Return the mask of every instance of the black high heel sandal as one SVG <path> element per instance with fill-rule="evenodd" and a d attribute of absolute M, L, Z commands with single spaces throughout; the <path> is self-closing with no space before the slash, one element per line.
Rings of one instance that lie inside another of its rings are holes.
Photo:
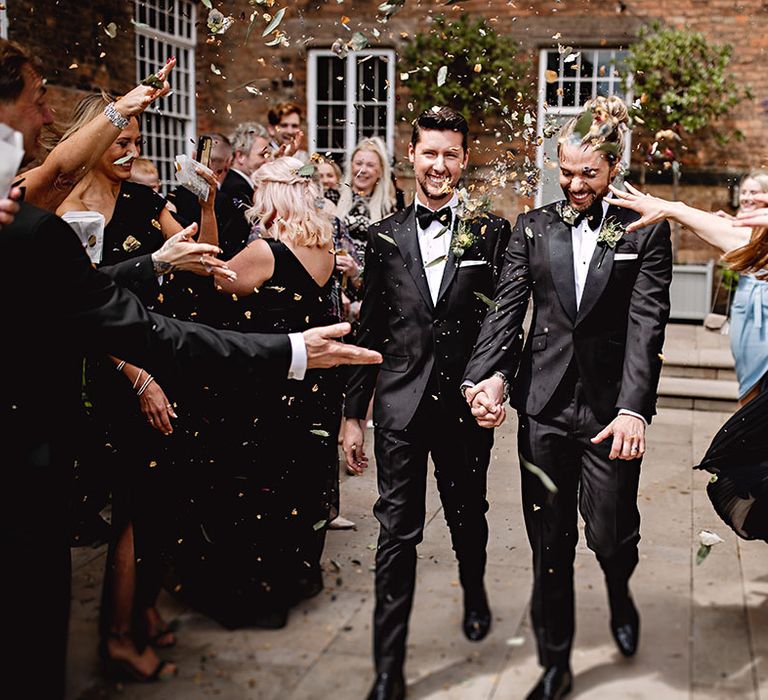
<path fill-rule="evenodd" d="M 107 639 L 127 639 L 131 636 L 127 633 L 110 633 L 108 637 L 100 642 L 99 649 L 99 655 L 104 675 L 114 681 L 150 683 L 170 680 L 177 675 L 177 671 L 170 675 L 163 675 L 163 671 L 169 666 L 169 662 L 161 659 L 151 674 L 145 674 L 138 670 L 130 661 L 123 659 L 115 659 L 109 655 Z"/>

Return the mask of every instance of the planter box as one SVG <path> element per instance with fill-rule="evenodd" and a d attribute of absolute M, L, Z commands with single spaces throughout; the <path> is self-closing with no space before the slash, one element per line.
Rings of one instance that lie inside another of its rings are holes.
<path fill-rule="evenodd" d="M 712 286 L 714 263 L 711 261 L 705 264 L 673 264 L 673 277 L 670 290 L 671 304 L 671 320 L 690 320 L 703 321 L 711 309 Z"/>

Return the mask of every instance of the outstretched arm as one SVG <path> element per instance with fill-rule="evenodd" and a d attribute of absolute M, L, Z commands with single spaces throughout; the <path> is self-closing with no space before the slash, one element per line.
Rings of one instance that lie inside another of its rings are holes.
<path fill-rule="evenodd" d="M 624 183 L 628 191 L 624 192 L 610 185 L 614 198 L 606 198 L 606 202 L 632 210 L 640 214 L 641 218 L 626 227 L 629 232 L 667 220 L 672 220 L 689 229 L 701 239 L 725 253 L 743 246 L 749 242 L 752 231 L 748 224 L 740 220 L 727 219 L 712 213 L 697 209 L 680 202 L 673 202 L 643 193 L 628 183 Z"/>

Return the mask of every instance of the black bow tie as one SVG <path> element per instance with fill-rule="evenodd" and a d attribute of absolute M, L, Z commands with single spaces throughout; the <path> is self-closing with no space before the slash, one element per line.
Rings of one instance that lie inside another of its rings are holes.
<path fill-rule="evenodd" d="M 586 218 L 589 228 L 594 231 L 599 229 L 602 223 L 604 212 L 603 212 L 602 200 L 598 200 L 590 206 L 590 208 L 579 214 L 575 220 L 573 226 L 578 227 Z"/>
<path fill-rule="evenodd" d="M 447 227 L 451 225 L 452 221 L 452 212 L 450 207 L 445 207 L 439 210 L 435 211 L 423 206 L 419 205 L 416 210 L 416 215 L 419 226 L 423 230 L 427 229 L 432 223 L 436 221 Z"/>

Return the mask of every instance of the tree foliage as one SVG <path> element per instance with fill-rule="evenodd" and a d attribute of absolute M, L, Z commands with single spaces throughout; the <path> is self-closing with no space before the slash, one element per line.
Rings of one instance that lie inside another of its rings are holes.
<path fill-rule="evenodd" d="M 745 98 L 752 98 L 748 88 L 739 84 L 729 69 L 733 48 L 730 44 L 717 45 L 702 34 L 681 29 L 663 28 L 657 23 L 641 30 L 637 42 L 631 45 L 626 62 L 634 93 L 639 99 L 639 107 L 634 114 L 647 137 L 652 138 L 659 132 L 671 130 L 682 138 L 699 134 L 707 127 L 721 143 L 732 137 L 742 137 L 739 131 L 724 132 L 713 124 L 726 116 Z"/>
<path fill-rule="evenodd" d="M 528 98 L 528 79 L 531 62 L 521 51 L 518 43 L 506 36 L 501 36 L 483 19 L 472 21 L 467 13 L 451 22 L 443 16 L 435 16 L 428 31 L 416 34 L 405 46 L 401 55 L 401 66 L 409 75 L 406 85 L 409 89 L 416 114 L 438 104 L 448 105 L 461 112 L 468 121 L 478 118 L 482 121 L 508 114 L 509 104 L 526 102 Z"/>

